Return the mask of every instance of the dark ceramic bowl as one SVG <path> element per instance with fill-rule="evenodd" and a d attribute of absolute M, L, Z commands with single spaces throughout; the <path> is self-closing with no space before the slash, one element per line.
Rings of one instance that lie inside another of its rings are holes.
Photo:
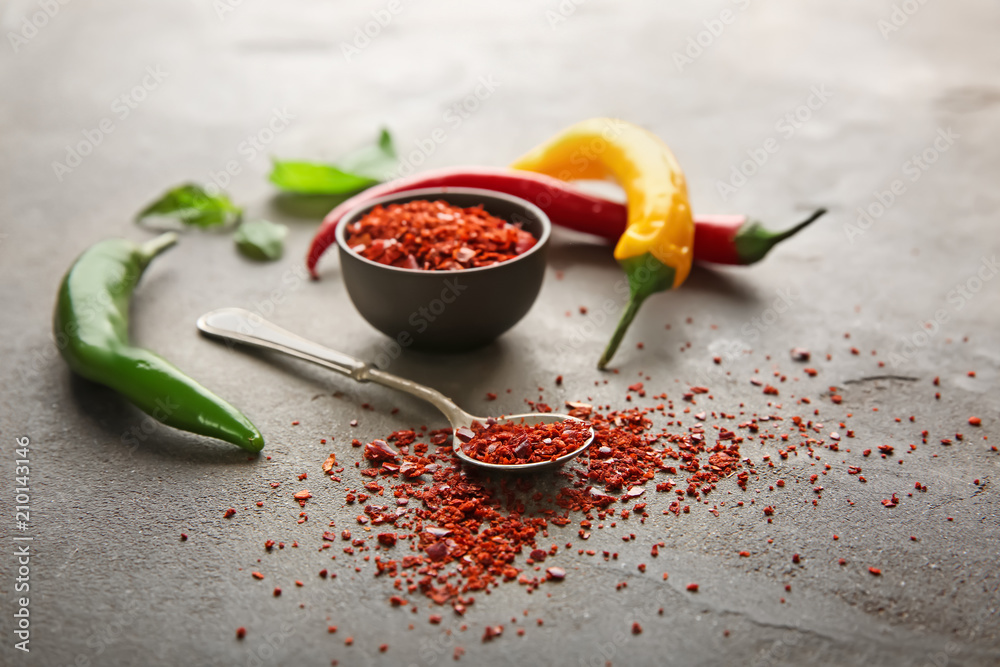
<path fill-rule="evenodd" d="M 488 344 L 517 323 L 533 305 L 543 281 L 551 226 L 548 218 L 537 206 L 517 197 L 482 189 L 444 187 L 405 191 L 374 200 L 348 213 L 337 227 L 336 234 L 343 279 L 352 302 L 364 318 L 377 329 L 392 338 L 403 348 L 443 351 L 467 350 Z M 492 266 L 453 271 L 428 271 L 397 268 L 363 258 L 349 249 L 345 239 L 346 228 L 377 206 L 420 200 L 445 200 L 457 207 L 483 206 L 486 212 L 509 222 L 518 223 L 538 240 L 535 246 L 515 258 Z"/>

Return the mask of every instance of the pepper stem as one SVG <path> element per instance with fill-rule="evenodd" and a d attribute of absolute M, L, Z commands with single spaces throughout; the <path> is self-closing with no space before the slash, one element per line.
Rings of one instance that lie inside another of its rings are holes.
<path fill-rule="evenodd" d="M 639 296 L 632 294 L 629 298 L 626 308 L 622 315 L 612 336 L 600 358 L 597 365 L 598 369 L 603 370 L 610 361 L 617 350 L 628 328 L 633 320 L 646 296 Z"/>
<path fill-rule="evenodd" d="M 732 240 L 741 264 L 752 264 L 762 260 L 774 246 L 802 230 L 827 212 L 825 208 L 820 208 L 807 218 L 789 229 L 779 232 L 770 231 L 762 227 L 759 222 L 753 222 L 743 226 Z"/>
<path fill-rule="evenodd" d="M 172 232 L 167 232 L 141 245 L 139 251 L 147 264 L 155 257 L 178 242 L 178 233 Z"/>
<path fill-rule="evenodd" d="M 629 285 L 630 295 L 626 307 L 610 340 L 598 362 L 598 369 L 604 369 L 617 350 L 626 332 L 646 298 L 655 293 L 670 289 L 673 285 L 676 272 L 674 268 L 666 265 L 649 253 L 628 258 L 619 261 L 626 273 Z"/>

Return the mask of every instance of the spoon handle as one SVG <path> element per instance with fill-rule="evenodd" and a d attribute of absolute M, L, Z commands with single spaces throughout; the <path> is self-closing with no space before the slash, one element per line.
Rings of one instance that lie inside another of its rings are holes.
<path fill-rule="evenodd" d="M 372 367 L 368 364 L 351 356 L 325 347 L 275 325 L 257 314 L 238 308 L 223 308 L 202 315 L 197 321 L 198 328 L 206 335 L 284 353 L 339 372 L 359 382 L 371 381 L 393 389 L 405 392 L 429 402 L 440 410 L 454 427 L 470 424 L 475 418 L 462 410 L 446 396 L 436 390 Z"/>
<path fill-rule="evenodd" d="M 279 327 L 255 313 L 239 308 L 222 308 L 202 315 L 197 321 L 198 328 L 205 334 L 223 339 L 281 352 L 331 369 L 360 381 L 364 381 L 369 368 L 368 364 L 346 354 L 327 348 Z"/>

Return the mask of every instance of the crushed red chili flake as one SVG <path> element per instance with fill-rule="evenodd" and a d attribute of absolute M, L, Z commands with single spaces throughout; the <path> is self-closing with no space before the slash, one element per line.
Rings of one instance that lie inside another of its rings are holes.
<path fill-rule="evenodd" d="M 641 625 L 637 622 L 633 622 L 631 630 L 632 634 L 641 634 L 642 630 L 642 629 Z"/>
<path fill-rule="evenodd" d="M 489 214 L 481 206 L 462 208 L 440 201 L 416 200 L 384 207 L 380 205 L 346 228 L 347 245 L 353 252 L 372 261 L 401 268 L 423 270 L 457 270 L 488 266 L 511 259 L 526 252 L 538 241 L 521 227 Z"/>
<path fill-rule="evenodd" d="M 968 423 L 971 425 L 976 426 L 980 426 L 982 422 L 980 417 L 975 416 L 973 416 L 968 419 Z"/>
<path fill-rule="evenodd" d="M 488 463 L 504 465 L 520 465 L 554 460 L 580 448 L 590 436 L 591 430 L 589 425 L 575 419 L 558 422 L 531 424 L 504 422 L 484 425 L 478 422 L 472 423 L 470 438 L 468 429 L 460 429 L 456 434 L 461 442 L 460 446 L 463 453 L 474 459 Z"/>
<path fill-rule="evenodd" d="M 247 631 L 245 627 L 241 626 L 237 628 L 236 633 L 236 637 L 241 640 L 245 638 Z"/>
<path fill-rule="evenodd" d="M 236 514 L 236 510 L 234 508 L 230 508 L 224 511 L 224 518 L 228 519 L 232 517 Z"/>
<path fill-rule="evenodd" d="M 878 568 L 873 567 L 869 567 L 868 570 L 873 576 L 880 576 L 882 571 Z"/>
<path fill-rule="evenodd" d="M 375 576 L 385 576 L 399 593 L 388 600 L 400 606 L 410 604 L 401 596 L 424 595 L 438 605 L 450 604 L 457 616 L 466 613 L 476 593 L 487 594 L 501 582 L 517 581 L 530 594 L 557 583 L 566 575 L 563 567 L 542 565 L 557 555 L 557 544 L 547 548 L 538 543 L 554 528 L 579 522 L 579 539 L 591 538 L 591 530 L 615 527 L 617 520 L 647 521 L 646 502 L 631 506 L 649 482 L 658 492 L 671 494 L 662 504 L 665 523 L 692 512 L 689 504 L 704 503 L 715 517 L 722 508 L 744 507 L 744 501 L 710 503 L 706 498 L 712 493 L 761 493 L 759 467 L 776 468 L 768 452 L 756 464 L 739 453 L 743 441 L 778 444 L 777 454 L 796 480 L 811 477 L 809 487 L 793 482 L 774 501 L 800 490 L 809 496 L 819 478 L 794 462 L 808 456 L 823 476 L 834 470 L 835 462 L 819 464 L 820 454 L 837 450 L 838 434 L 855 437 L 845 423 L 822 425 L 816 408 L 807 416 L 781 417 L 781 403 L 766 404 L 779 414 L 736 414 L 693 407 L 697 400 L 714 400 L 707 387 L 690 387 L 669 399 L 665 393 L 652 397 L 659 405 L 617 411 L 587 402 L 566 402 L 567 412 L 594 427 L 594 445 L 571 465 L 553 475 L 554 489 L 547 483 L 535 488 L 535 478 L 492 478 L 460 465 L 454 449 L 478 437 L 478 432 L 467 428 L 454 443 L 451 429 L 397 431 L 364 447 L 365 465 L 356 464 L 360 477 L 346 482 L 355 486 L 342 492 L 348 505 L 357 501 L 359 530 L 366 531 L 344 551 L 360 560 L 352 565 L 361 573 L 360 558 L 375 565 Z M 640 381 L 628 386 L 629 397 L 651 393 L 651 378 L 640 372 Z M 331 520 L 319 540 L 321 552 L 336 534 Z M 654 416 L 671 419 L 659 432 L 652 431 Z M 861 468 L 841 459 L 848 474 L 860 476 Z M 776 512 L 777 503 L 763 507 L 768 524 Z M 389 537 L 396 537 L 398 554 L 389 558 Z M 786 488 L 785 480 L 775 479 L 767 491 Z M 893 453 L 892 446 L 879 446 L 883 460 Z M 539 395 L 527 402 L 550 410 Z M 729 476 L 736 476 L 734 487 L 722 486 Z M 599 551 L 579 549 L 579 553 L 596 556 Z M 621 536 L 626 544 L 637 538 L 630 534 Z M 697 593 L 699 584 L 689 584 L 686 590 Z M 772 375 L 786 381 L 776 367 Z M 604 551 L 605 560 L 619 557 Z M 886 504 L 899 503 L 896 494 Z M 809 402 L 800 396 L 795 405 Z M 583 513 L 582 521 L 570 513 Z"/>

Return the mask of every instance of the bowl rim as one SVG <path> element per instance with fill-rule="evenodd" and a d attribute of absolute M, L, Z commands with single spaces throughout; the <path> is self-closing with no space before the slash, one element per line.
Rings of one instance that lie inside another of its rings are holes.
<path fill-rule="evenodd" d="M 546 246 L 551 234 L 551 222 L 547 215 L 536 205 L 520 197 L 482 188 L 476 188 L 443 186 L 439 187 L 403 190 L 370 200 L 353 208 L 342 217 L 335 231 L 336 243 L 341 251 L 349 253 L 353 258 L 366 264 L 401 273 L 437 276 L 446 276 L 487 271 L 512 265 L 542 250 Z M 501 200 L 518 205 L 531 212 L 539 221 L 542 228 L 536 244 L 529 250 L 513 258 L 487 266 L 462 269 L 442 270 L 411 269 L 393 266 L 374 261 L 357 254 L 347 245 L 344 236 L 347 226 L 359 216 L 360 212 L 370 210 L 376 206 L 394 202 L 398 199 L 406 199 L 433 198 L 446 199 L 448 194 L 473 195 L 479 197 Z"/>

